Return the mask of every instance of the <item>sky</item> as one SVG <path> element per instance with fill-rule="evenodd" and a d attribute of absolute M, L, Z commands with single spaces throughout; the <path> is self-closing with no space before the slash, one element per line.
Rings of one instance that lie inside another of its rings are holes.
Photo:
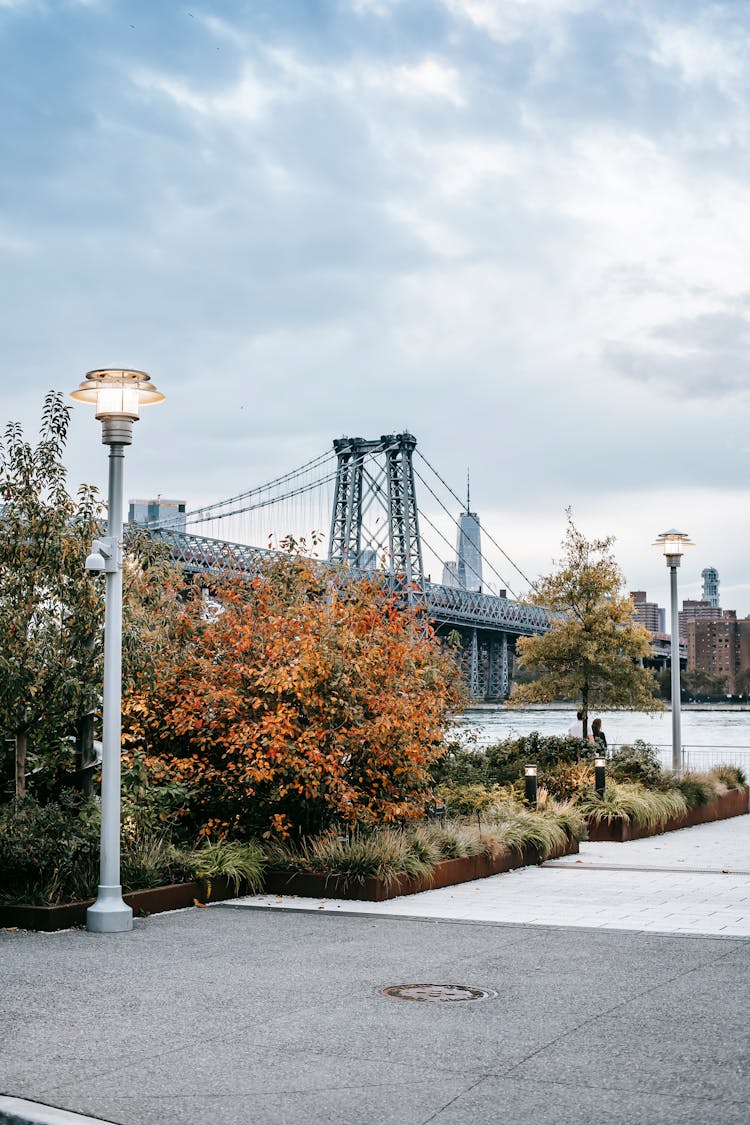
<path fill-rule="evenodd" d="M 546 574 L 560 557 L 568 507 L 587 536 L 615 535 L 615 552 L 629 585 L 667 602 L 667 567 L 650 542 L 667 527 L 688 531 L 696 545 L 682 563 L 681 596 L 698 597 L 703 566 L 719 568 L 724 606 L 750 615 L 749 515 L 750 509 L 750 4 L 742 0 L 217 0 L 0 0 L 0 257 L 3 267 L 0 423 L 16 419 L 33 436 L 47 390 L 71 391 L 89 368 L 123 364 L 148 371 L 168 401 L 143 413 L 127 461 L 127 494 L 183 497 L 191 507 L 230 496 L 305 462 L 343 434 L 372 437 L 409 428 L 425 455 L 459 493 L 471 467 L 472 501 L 484 525 L 526 574 Z M 67 457 L 72 482 L 105 482 L 107 461 L 90 409 L 75 406 Z"/>

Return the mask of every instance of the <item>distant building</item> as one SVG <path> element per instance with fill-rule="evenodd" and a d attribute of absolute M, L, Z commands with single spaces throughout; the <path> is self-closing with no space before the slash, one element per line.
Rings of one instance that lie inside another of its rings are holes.
<path fill-rule="evenodd" d="M 702 594 L 702 601 L 707 602 L 716 609 L 720 605 L 719 592 L 719 574 L 717 569 L 712 567 L 704 568 L 701 575 L 703 581 Z"/>
<path fill-rule="evenodd" d="M 735 675 L 744 668 L 750 667 L 750 619 L 737 620 L 735 611 L 727 610 L 717 619 L 694 618 L 687 622 L 687 640 L 688 670 L 699 670 L 714 675 L 724 675 L 727 680 L 727 693 L 735 693 Z"/>
<path fill-rule="evenodd" d="M 129 508 L 128 521 L 141 526 L 155 527 L 160 526 L 180 532 L 186 532 L 186 502 L 181 500 L 167 499 L 158 496 L 156 499 L 134 499 L 129 502 Z"/>
<path fill-rule="evenodd" d="M 377 569 L 377 551 L 373 548 L 366 548 L 360 551 L 358 562 L 358 567 L 365 570 L 373 570 Z"/>
<path fill-rule="evenodd" d="M 456 560 L 450 560 L 443 563 L 442 585 L 452 588 L 460 588 L 458 576 L 458 564 Z"/>
<path fill-rule="evenodd" d="M 457 543 L 457 572 L 459 585 L 465 590 L 475 592 L 482 592 L 482 572 L 481 531 L 479 518 L 477 513 L 469 511 L 467 505 L 467 510 L 460 516 Z"/>
<path fill-rule="evenodd" d="M 629 595 L 635 605 L 635 621 L 653 633 L 662 633 L 666 631 L 666 619 L 665 610 L 659 607 L 657 603 L 649 602 L 645 591 L 630 591 Z"/>
<path fill-rule="evenodd" d="M 722 616 L 722 611 L 719 606 L 715 606 L 706 600 L 694 600 L 688 599 L 683 601 L 681 610 L 678 615 L 679 623 L 679 632 L 681 637 L 687 637 L 688 624 L 692 621 L 705 621 L 720 620 Z"/>

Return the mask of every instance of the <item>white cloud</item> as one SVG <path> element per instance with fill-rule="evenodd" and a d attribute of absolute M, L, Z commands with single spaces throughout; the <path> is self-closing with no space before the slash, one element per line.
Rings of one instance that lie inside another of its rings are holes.
<path fill-rule="evenodd" d="M 264 117 L 273 98 L 267 86 L 257 78 L 250 64 L 246 62 L 240 80 L 222 91 L 215 93 L 202 93 L 185 81 L 150 70 L 143 70 L 135 74 L 133 80 L 136 86 L 145 92 L 164 95 L 181 109 L 189 111 L 209 121 L 243 122 L 257 122 Z"/>

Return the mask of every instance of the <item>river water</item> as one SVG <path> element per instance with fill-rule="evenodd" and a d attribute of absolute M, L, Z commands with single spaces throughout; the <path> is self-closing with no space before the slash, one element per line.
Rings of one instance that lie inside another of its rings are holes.
<path fill-rule="evenodd" d="M 741 766 L 750 774 L 750 710 L 730 709 L 693 710 L 683 707 L 681 718 L 682 741 L 685 764 L 688 768 L 705 769 L 720 763 L 729 763 Z M 468 710 L 462 718 L 462 741 L 469 738 L 479 745 L 489 745 L 507 738 L 514 738 L 536 731 L 549 735 L 565 735 L 575 716 L 575 708 L 541 708 L 518 710 L 486 706 Z M 640 739 L 659 747 L 664 765 L 671 763 L 671 713 L 667 711 L 651 715 L 627 711 L 611 712 L 591 713 L 590 722 L 598 713 L 610 747 Z"/>

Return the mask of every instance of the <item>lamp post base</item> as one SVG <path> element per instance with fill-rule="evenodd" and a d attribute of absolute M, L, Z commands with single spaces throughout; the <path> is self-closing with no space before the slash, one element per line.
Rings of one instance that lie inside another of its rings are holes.
<path fill-rule="evenodd" d="M 86 927 L 89 932 L 106 933 L 115 933 L 131 931 L 133 927 L 133 911 L 123 900 L 121 886 L 105 886 L 99 885 L 97 900 L 87 911 Z"/>

